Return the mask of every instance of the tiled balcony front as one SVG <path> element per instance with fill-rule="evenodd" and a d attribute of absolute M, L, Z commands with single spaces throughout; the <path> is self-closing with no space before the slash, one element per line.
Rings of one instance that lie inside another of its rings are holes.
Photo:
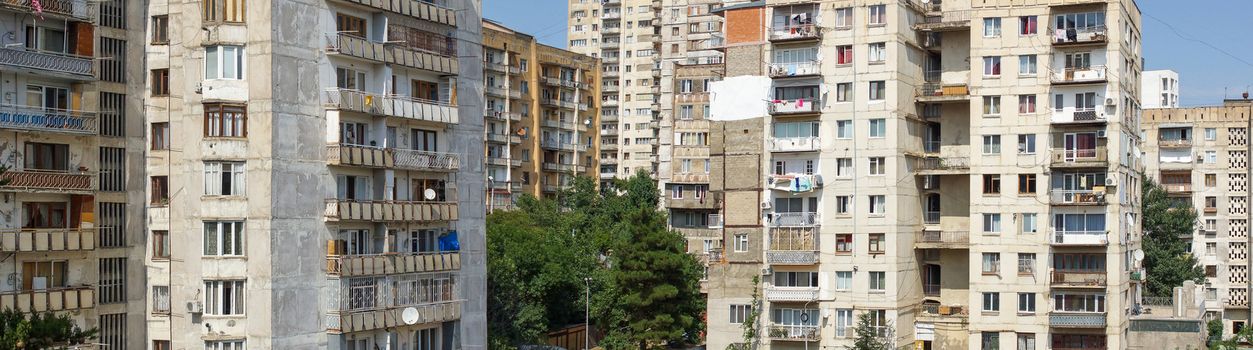
<path fill-rule="evenodd" d="M 458 220 L 458 204 L 454 202 L 433 202 L 370 200 L 363 201 L 339 199 L 331 199 L 326 202 L 325 216 L 331 221 L 378 221 L 401 222 L 428 222 L 449 221 Z"/>
<path fill-rule="evenodd" d="M 1064 328 L 1104 328 L 1106 325 L 1106 315 L 1103 313 L 1079 313 L 1057 312 L 1051 312 L 1049 316 L 1049 324 L 1051 327 Z"/>
<path fill-rule="evenodd" d="M 44 252 L 67 251 L 82 251 L 95 249 L 96 237 L 97 230 L 86 228 L 63 228 L 57 229 L 41 228 L 39 229 L 12 229 L 0 230 L 0 252 Z"/>
<path fill-rule="evenodd" d="M 382 306 L 373 308 L 357 310 L 339 310 L 331 311 L 327 316 L 327 331 L 333 333 L 348 333 L 400 327 L 407 325 L 402 321 L 401 313 L 406 309 L 411 307 L 417 309 L 419 318 L 415 324 L 430 324 L 449 321 L 460 320 L 462 312 L 462 300 L 450 300 L 409 306 Z"/>
<path fill-rule="evenodd" d="M 80 286 L 76 287 L 57 288 L 41 290 L 22 290 L 6 292 L 0 292 L 0 309 L 12 309 L 22 312 L 49 312 L 88 309 L 95 307 L 95 290 L 89 286 Z"/>

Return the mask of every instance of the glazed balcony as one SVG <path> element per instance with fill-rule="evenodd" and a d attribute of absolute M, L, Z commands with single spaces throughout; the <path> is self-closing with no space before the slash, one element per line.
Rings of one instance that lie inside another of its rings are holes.
<path fill-rule="evenodd" d="M 1075 46 L 1105 44 L 1108 40 L 1106 26 L 1093 26 L 1091 27 L 1065 30 L 1059 34 L 1055 28 L 1049 28 L 1049 33 L 1054 33 L 1052 41 L 1054 46 Z"/>
<path fill-rule="evenodd" d="M 817 343 L 820 339 L 820 330 L 818 326 L 814 325 L 788 325 L 770 324 L 768 331 L 768 338 L 772 340 L 783 341 L 798 341 L 813 342 Z M 818 317 L 815 315 L 812 317 Z"/>
<path fill-rule="evenodd" d="M 1051 274 L 1051 284 L 1056 287 L 1089 287 L 1102 288 L 1106 286 L 1107 278 L 1107 273 L 1104 271 L 1076 271 L 1054 270 Z"/>
<path fill-rule="evenodd" d="M 791 25 L 775 26 L 770 28 L 769 37 L 769 41 L 779 42 L 796 41 L 817 40 L 821 38 L 822 27 L 814 24 L 803 24 L 799 25 Z"/>
<path fill-rule="evenodd" d="M 348 277 L 434 272 L 459 270 L 461 266 L 460 255 L 458 251 L 449 251 L 445 252 L 399 253 L 391 253 L 360 255 L 327 255 L 327 274 L 331 276 Z"/>
<path fill-rule="evenodd" d="M 29 131 L 48 132 L 82 135 L 94 135 L 97 131 L 97 114 L 93 112 L 55 109 L 51 109 L 35 106 L 0 105 L 0 128 Z"/>
<path fill-rule="evenodd" d="M 816 212 L 781 212 L 779 213 L 772 213 L 769 215 L 770 223 L 770 227 L 815 227 L 820 225 L 820 213 Z"/>
<path fill-rule="evenodd" d="M 89 286 L 79 286 L 75 287 L 53 288 L 41 290 L 23 290 L 0 292 L 0 309 L 13 309 L 23 313 L 42 312 L 51 312 L 90 309 L 95 307 L 95 290 Z"/>
<path fill-rule="evenodd" d="M 787 115 L 799 115 L 820 113 L 822 109 L 822 103 L 821 99 L 811 98 L 803 98 L 805 99 L 785 100 L 774 100 L 769 102 L 769 113 L 776 116 Z"/>
<path fill-rule="evenodd" d="M 330 311 L 327 315 L 327 331 L 331 333 L 348 333 L 374 330 L 391 329 L 406 326 L 402 317 L 402 313 L 405 309 L 412 308 L 417 309 L 418 320 L 414 324 L 436 324 L 449 321 L 460 320 L 462 311 L 462 300 L 447 300 L 413 305 L 383 306 L 368 308 Z"/>
<path fill-rule="evenodd" d="M 458 219 L 458 204 L 452 201 L 446 202 L 435 202 L 370 200 L 331 199 L 326 201 L 325 216 L 329 221 L 414 222 L 435 222 L 454 221 Z"/>
<path fill-rule="evenodd" d="M 768 151 L 773 152 L 804 152 L 819 151 L 821 148 L 821 140 L 816 137 L 773 137 L 768 140 Z"/>
<path fill-rule="evenodd" d="M 1049 314 L 1049 326 L 1057 328 L 1106 328 L 1106 313 L 1092 313 L 1062 312 L 1054 311 Z"/>
<path fill-rule="evenodd" d="M 8 179 L 9 183 L 0 188 L 0 191 L 11 192 L 48 193 L 92 194 L 96 188 L 96 174 L 83 171 L 69 171 L 27 169 L 25 170 L 10 170 L 0 174 L 0 178 Z"/>
<path fill-rule="evenodd" d="M 1066 231 L 1054 230 L 1050 236 L 1050 244 L 1054 246 L 1105 246 L 1109 244 L 1107 231 Z"/>
<path fill-rule="evenodd" d="M 1060 111 L 1056 110 L 1053 111 L 1051 121 L 1054 124 L 1100 124 L 1107 122 L 1107 117 L 1101 109 L 1097 108 L 1084 108 L 1066 107 Z"/>
<path fill-rule="evenodd" d="M 1102 205 L 1106 204 L 1106 193 L 1103 189 L 1099 191 L 1091 189 L 1087 190 L 1077 190 L 1051 189 L 1050 194 L 1051 204 L 1056 205 Z"/>
<path fill-rule="evenodd" d="M 1106 67 L 1102 66 L 1091 66 L 1078 68 L 1068 67 L 1061 70 L 1052 72 L 1050 79 L 1053 85 L 1068 85 L 1091 84 L 1102 84 L 1107 82 L 1106 71 Z"/>
<path fill-rule="evenodd" d="M 54 76 L 78 80 L 90 80 L 94 79 L 93 61 L 91 57 L 80 56 L 62 53 L 37 51 L 32 49 L 25 49 L 5 47 L 0 47 L 0 67 L 7 67 L 23 72 L 31 72 L 36 74 Z M 0 3 L 6 3 L 14 0 L 0 0 Z"/>
<path fill-rule="evenodd" d="M 398 1 L 356 0 L 334 0 L 341 2 L 359 5 L 390 12 L 431 22 L 452 26 L 457 26 L 456 11 L 452 9 L 439 5 L 443 1 L 414 1 L 410 0 Z"/>
<path fill-rule="evenodd" d="M 89 251 L 95 249 L 96 237 L 97 230 L 92 228 L 28 228 L 26 229 L 6 229 L 0 230 L 0 252 L 12 253 L 17 252 L 46 252 L 69 251 Z"/>
<path fill-rule="evenodd" d="M 970 244 L 970 236 L 969 231 L 941 230 L 924 230 L 919 232 L 917 239 L 915 243 L 915 248 L 922 249 L 968 249 Z"/>
<path fill-rule="evenodd" d="M 920 86 L 916 92 L 916 98 L 917 102 L 926 103 L 965 102 L 969 102 L 969 88 L 967 84 L 963 83 L 943 84 L 945 83 L 925 83 Z"/>
<path fill-rule="evenodd" d="M 819 235 L 814 227 L 809 228 L 774 228 L 770 230 L 766 255 L 766 263 L 776 265 L 812 265 L 819 262 Z"/>
<path fill-rule="evenodd" d="M 328 144 L 327 149 L 328 164 L 333 165 L 370 167 L 425 171 L 455 171 L 459 169 L 459 155 L 452 153 L 437 152 L 345 144 Z"/>
<path fill-rule="evenodd" d="M 376 62 L 430 71 L 442 74 L 454 75 L 459 73 L 457 59 L 455 54 L 438 53 L 434 51 L 422 50 L 403 45 L 370 41 L 350 33 L 326 34 L 326 52 L 330 55 L 343 55 Z"/>
<path fill-rule="evenodd" d="M 459 122 L 459 118 L 456 106 L 447 102 L 422 99 L 398 95 L 388 95 L 349 89 L 329 88 L 324 91 L 324 105 L 328 108 L 385 116 L 449 124 L 455 124 Z"/>
<path fill-rule="evenodd" d="M 764 295 L 766 300 L 773 302 L 807 302 L 817 300 L 819 291 L 817 287 L 777 287 L 768 285 L 765 289 Z"/>
<path fill-rule="evenodd" d="M 1105 146 L 1098 146 L 1094 148 L 1080 148 L 1068 149 L 1056 148 L 1052 149 L 1052 166 L 1056 168 L 1108 167 L 1108 153 Z"/>
<path fill-rule="evenodd" d="M 922 22 L 914 24 L 914 29 L 918 31 L 938 32 L 953 31 L 965 31 L 970 30 L 971 11 L 966 10 L 960 11 L 945 11 L 928 13 L 924 18 Z"/>

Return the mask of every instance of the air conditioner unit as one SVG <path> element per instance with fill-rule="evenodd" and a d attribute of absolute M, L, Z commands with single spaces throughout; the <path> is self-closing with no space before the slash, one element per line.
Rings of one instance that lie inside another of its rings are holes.
<path fill-rule="evenodd" d="M 199 314 L 203 313 L 203 303 L 199 301 L 186 302 L 187 311 L 192 314 Z"/>
<path fill-rule="evenodd" d="M 762 269 L 762 275 L 764 276 L 768 276 L 773 274 L 773 268 L 771 267 L 766 267 Z"/>
<path fill-rule="evenodd" d="M 1107 134 L 1105 130 L 1098 130 L 1097 133 L 1097 138 L 1106 138 L 1107 136 Z"/>
<path fill-rule="evenodd" d="M 1117 180 L 1116 176 L 1107 176 L 1105 179 L 1105 186 L 1110 187 L 1116 187 L 1117 185 Z"/>
<path fill-rule="evenodd" d="M 772 203 L 769 201 L 762 201 L 760 207 L 764 210 L 770 210 L 772 207 Z"/>
<path fill-rule="evenodd" d="M 1109 106 L 1113 106 L 1116 105 L 1115 100 L 1114 98 L 1106 98 L 1105 101 L 1105 105 Z"/>

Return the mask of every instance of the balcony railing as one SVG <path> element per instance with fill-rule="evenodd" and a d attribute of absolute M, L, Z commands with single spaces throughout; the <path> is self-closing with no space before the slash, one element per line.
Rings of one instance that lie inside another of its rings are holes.
<path fill-rule="evenodd" d="M 484 116 L 488 118 L 500 120 L 520 121 L 523 114 L 516 112 L 506 111 L 502 111 L 488 108 L 484 112 Z"/>
<path fill-rule="evenodd" d="M 39 2 L 41 11 L 46 14 L 50 14 L 80 19 L 90 19 L 87 9 L 87 0 L 42 0 L 37 2 Z M 16 8 L 23 13 L 34 13 L 33 0 L 0 0 L 0 7 Z"/>
<path fill-rule="evenodd" d="M 1106 26 L 1093 26 L 1084 28 L 1060 30 L 1053 28 L 1048 28 L 1053 34 L 1053 41 L 1054 45 L 1080 44 L 1097 43 L 1103 43 L 1107 41 Z"/>
<path fill-rule="evenodd" d="M 1102 123 L 1106 122 L 1106 116 L 1099 108 L 1081 108 L 1067 107 L 1059 111 L 1055 110 L 1052 115 L 1051 122 L 1055 124 L 1079 124 Z"/>
<path fill-rule="evenodd" d="M 447 321 L 460 320 L 462 311 L 462 300 L 446 300 L 413 305 L 379 307 L 366 310 L 356 310 L 346 311 L 336 310 L 328 312 L 326 322 L 328 332 L 335 333 L 346 333 L 359 332 L 380 329 L 394 329 L 398 327 L 406 326 L 402 317 L 402 312 L 411 307 L 417 309 L 418 318 L 414 324 L 435 324 Z"/>
<path fill-rule="evenodd" d="M 387 1 L 365 0 L 339 0 L 395 13 L 424 20 L 456 27 L 457 23 L 456 11 L 447 7 L 447 1 L 442 0 L 438 1 Z"/>
<path fill-rule="evenodd" d="M 773 78 L 789 77 L 794 76 L 807 76 L 820 74 L 820 63 L 815 61 L 810 62 L 780 63 L 771 63 L 768 68 L 769 76 Z"/>
<path fill-rule="evenodd" d="M 964 30 L 969 29 L 970 25 L 971 11 L 965 10 L 959 11 L 943 11 L 936 15 L 927 15 L 922 22 L 914 25 L 914 30 L 925 31 L 941 31 Z"/>
<path fill-rule="evenodd" d="M 936 225 L 940 224 L 941 218 L 941 212 L 937 211 L 924 211 L 923 223 L 929 225 Z"/>
<path fill-rule="evenodd" d="M 0 105 L 0 128 L 37 131 L 92 135 L 97 132 L 97 120 L 96 113 L 83 111 L 51 109 L 35 106 Z"/>
<path fill-rule="evenodd" d="M 824 184 L 822 176 L 817 174 L 804 174 L 788 173 L 790 174 L 773 175 L 767 175 L 766 183 L 768 188 L 772 190 L 784 191 L 796 193 L 807 192 L 822 188 Z"/>
<path fill-rule="evenodd" d="M 776 41 L 801 40 L 810 39 L 818 39 L 821 35 L 821 27 L 813 24 L 804 24 L 800 25 L 792 25 L 778 26 L 770 28 L 769 40 Z"/>
<path fill-rule="evenodd" d="M 448 271 L 459 270 L 461 266 L 460 255 L 458 251 L 446 251 L 442 252 L 402 253 L 391 253 L 360 255 L 327 255 L 327 274 L 333 276 L 351 277 L 360 276 Z"/>
<path fill-rule="evenodd" d="M 784 212 L 780 213 L 770 213 L 770 227 L 812 227 L 820 225 L 820 216 L 818 212 Z"/>
<path fill-rule="evenodd" d="M 542 98 L 540 102 L 542 105 L 550 107 L 556 107 L 568 109 L 574 109 L 578 108 L 578 103 L 572 101 L 568 101 L 551 98 Z"/>
<path fill-rule="evenodd" d="M 811 98 L 787 100 L 775 100 L 770 102 L 769 107 L 769 113 L 776 115 L 814 113 L 821 112 L 822 107 L 822 103 L 821 99 Z"/>
<path fill-rule="evenodd" d="M 324 91 L 324 103 L 326 107 L 371 114 L 450 124 L 455 124 L 459 122 L 459 118 L 456 106 L 447 102 L 422 99 L 398 95 L 386 95 L 350 89 L 329 88 Z"/>
<path fill-rule="evenodd" d="M 1191 147 L 1193 143 L 1191 139 L 1171 138 L 1159 138 L 1157 143 L 1159 147 L 1178 148 L 1182 148 Z"/>
<path fill-rule="evenodd" d="M 82 171 L 71 172 L 67 171 L 27 169 L 29 170 L 10 170 L 0 174 L 0 178 L 9 179 L 9 184 L 0 187 L 0 191 L 34 192 L 43 193 L 63 193 L 88 194 L 95 191 L 96 175 Z"/>
<path fill-rule="evenodd" d="M 97 230 L 93 228 L 32 228 L 30 229 L 8 229 L 0 230 L 0 252 L 39 252 L 78 251 L 91 250 L 95 249 L 96 235 Z"/>
<path fill-rule="evenodd" d="M 576 123 L 572 122 L 556 120 L 548 119 L 541 119 L 541 126 L 544 127 L 564 129 L 576 129 Z"/>
<path fill-rule="evenodd" d="M 509 67 L 507 64 L 494 62 L 484 62 L 484 68 L 487 70 L 503 73 L 509 72 Z"/>
<path fill-rule="evenodd" d="M 0 292 L 0 308 L 12 308 L 22 313 L 39 312 L 50 312 L 70 310 L 89 309 L 95 307 L 95 290 L 89 286 L 56 288 L 40 290 L 23 290 Z"/>
<path fill-rule="evenodd" d="M 670 182 L 675 183 L 710 183 L 710 175 L 705 173 L 676 173 L 678 174 L 673 174 Z"/>
<path fill-rule="evenodd" d="M 809 265 L 817 263 L 819 258 L 819 236 L 815 228 L 777 228 L 771 230 L 769 234 L 768 243 L 766 254 L 767 263 L 785 265 Z"/>
<path fill-rule="evenodd" d="M 937 230 L 924 230 L 919 233 L 916 243 L 917 247 L 927 249 L 951 247 L 958 248 L 970 245 L 970 238 L 969 231 Z"/>
<path fill-rule="evenodd" d="M 1102 287 L 1106 285 L 1107 275 L 1105 271 L 1075 271 L 1053 270 L 1051 282 L 1054 285 L 1070 287 Z"/>
<path fill-rule="evenodd" d="M 961 83 L 953 84 L 931 83 L 925 83 L 919 87 L 916 93 L 918 102 L 945 102 L 968 101 L 969 95 L 969 89 L 967 84 Z"/>
<path fill-rule="evenodd" d="M 1063 231 L 1055 230 L 1050 236 L 1050 244 L 1058 246 L 1103 246 L 1109 244 L 1107 231 Z"/>
<path fill-rule="evenodd" d="M 1162 186 L 1166 192 L 1171 193 L 1188 193 L 1192 192 L 1192 183 L 1162 183 Z"/>
<path fill-rule="evenodd" d="M 774 152 L 802 152 L 817 151 L 821 149 L 821 140 L 816 137 L 795 137 L 777 138 L 769 138 L 769 151 Z"/>
<path fill-rule="evenodd" d="M 334 165 L 344 165 L 404 169 L 409 170 L 445 171 L 454 171 L 459 169 L 459 155 L 452 153 L 436 152 L 344 144 L 328 144 L 327 149 L 328 163 Z"/>
<path fill-rule="evenodd" d="M 939 157 L 926 157 L 917 159 L 916 170 L 921 173 L 952 172 L 964 172 L 970 169 L 969 157 L 943 156 Z"/>
<path fill-rule="evenodd" d="M 68 54 L 30 50 L 22 50 L 4 47 L 0 47 L 0 65 L 6 65 L 26 69 L 35 69 L 44 71 L 48 74 L 78 79 L 91 79 L 94 75 L 93 63 L 92 58 Z"/>
<path fill-rule="evenodd" d="M 503 157 L 497 156 L 487 156 L 486 159 L 487 164 L 491 165 L 506 166 L 519 166 L 523 163 L 521 159 L 508 159 Z"/>
<path fill-rule="evenodd" d="M 1051 82 L 1055 84 L 1068 84 L 1091 83 L 1106 82 L 1106 67 L 1102 66 L 1092 66 L 1090 67 L 1067 67 L 1062 70 L 1053 72 L 1051 76 Z"/>
<path fill-rule="evenodd" d="M 1098 167 L 1107 165 L 1108 157 L 1106 147 L 1098 146 L 1099 147 L 1082 149 L 1078 148 L 1074 149 L 1066 149 L 1056 148 L 1052 150 L 1052 165 L 1055 167 Z"/>
<path fill-rule="evenodd" d="M 332 220 L 410 222 L 430 222 L 453 221 L 458 219 L 458 204 L 454 202 L 433 202 L 373 200 L 361 200 L 331 199 L 326 202 L 325 216 Z"/>
<path fill-rule="evenodd" d="M 388 43 L 374 42 L 348 33 L 326 34 L 326 51 L 331 54 L 340 54 L 378 62 L 431 71 L 444 74 L 458 74 L 458 63 L 455 55 L 444 55 L 425 50 L 421 50 L 402 45 Z"/>
<path fill-rule="evenodd" d="M 486 140 L 491 142 L 506 143 L 521 143 L 521 136 L 513 134 L 489 133 L 485 135 Z"/>
<path fill-rule="evenodd" d="M 1051 199 L 1053 204 L 1081 204 L 1100 205 L 1106 203 L 1105 196 L 1106 194 L 1104 190 L 1100 191 L 1092 190 L 1076 190 L 1052 189 L 1050 192 Z"/>
<path fill-rule="evenodd" d="M 581 173 L 586 171 L 586 167 L 581 165 L 574 164 L 560 163 L 544 162 L 542 165 L 543 170 L 547 171 L 566 172 L 577 172 Z"/>
<path fill-rule="evenodd" d="M 394 167 L 401 169 L 414 170 L 447 171 L 455 171 L 459 169 L 459 155 L 454 153 L 437 152 L 392 148 L 387 149 L 394 159 Z"/>
<path fill-rule="evenodd" d="M 963 305 L 943 305 L 932 303 L 919 304 L 918 314 L 924 317 L 952 317 L 963 318 L 967 317 L 969 311 L 967 307 Z M 927 285 L 930 286 L 934 286 L 934 290 L 935 294 L 927 294 L 939 296 L 939 284 Z"/>
<path fill-rule="evenodd" d="M 1052 327 L 1067 328 L 1104 328 L 1106 325 L 1106 315 L 1103 313 L 1075 313 L 1054 311 L 1049 314 L 1049 324 Z"/>
<path fill-rule="evenodd" d="M 779 302 L 803 302 L 816 300 L 818 296 L 818 287 L 780 287 L 768 286 L 765 291 L 765 296 L 768 301 Z"/>
<path fill-rule="evenodd" d="M 541 147 L 548 149 L 567 151 L 587 151 L 587 145 L 580 144 L 574 143 L 562 142 L 554 140 L 546 140 L 541 143 Z"/>
<path fill-rule="evenodd" d="M 768 338 L 775 340 L 798 341 L 809 341 L 816 342 L 820 340 L 820 328 L 816 325 L 787 325 L 771 324 L 768 330 Z M 819 315 L 810 315 L 811 320 Z"/>

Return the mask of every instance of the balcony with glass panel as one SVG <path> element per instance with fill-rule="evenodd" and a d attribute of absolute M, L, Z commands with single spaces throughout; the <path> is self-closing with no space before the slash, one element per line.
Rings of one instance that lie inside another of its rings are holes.
<path fill-rule="evenodd" d="M 1049 34 L 1054 47 L 1068 47 L 1092 45 L 1103 45 L 1107 43 L 1108 37 L 1105 12 L 1100 11 L 1057 13 L 1053 14 L 1053 22 L 1049 29 Z"/>
<path fill-rule="evenodd" d="M 1063 213 L 1054 213 L 1053 218 L 1053 227 L 1050 237 L 1050 244 L 1054 246 L 1105 246 L 1109 244 L 1108 232 L 1105 214 Z"/>

